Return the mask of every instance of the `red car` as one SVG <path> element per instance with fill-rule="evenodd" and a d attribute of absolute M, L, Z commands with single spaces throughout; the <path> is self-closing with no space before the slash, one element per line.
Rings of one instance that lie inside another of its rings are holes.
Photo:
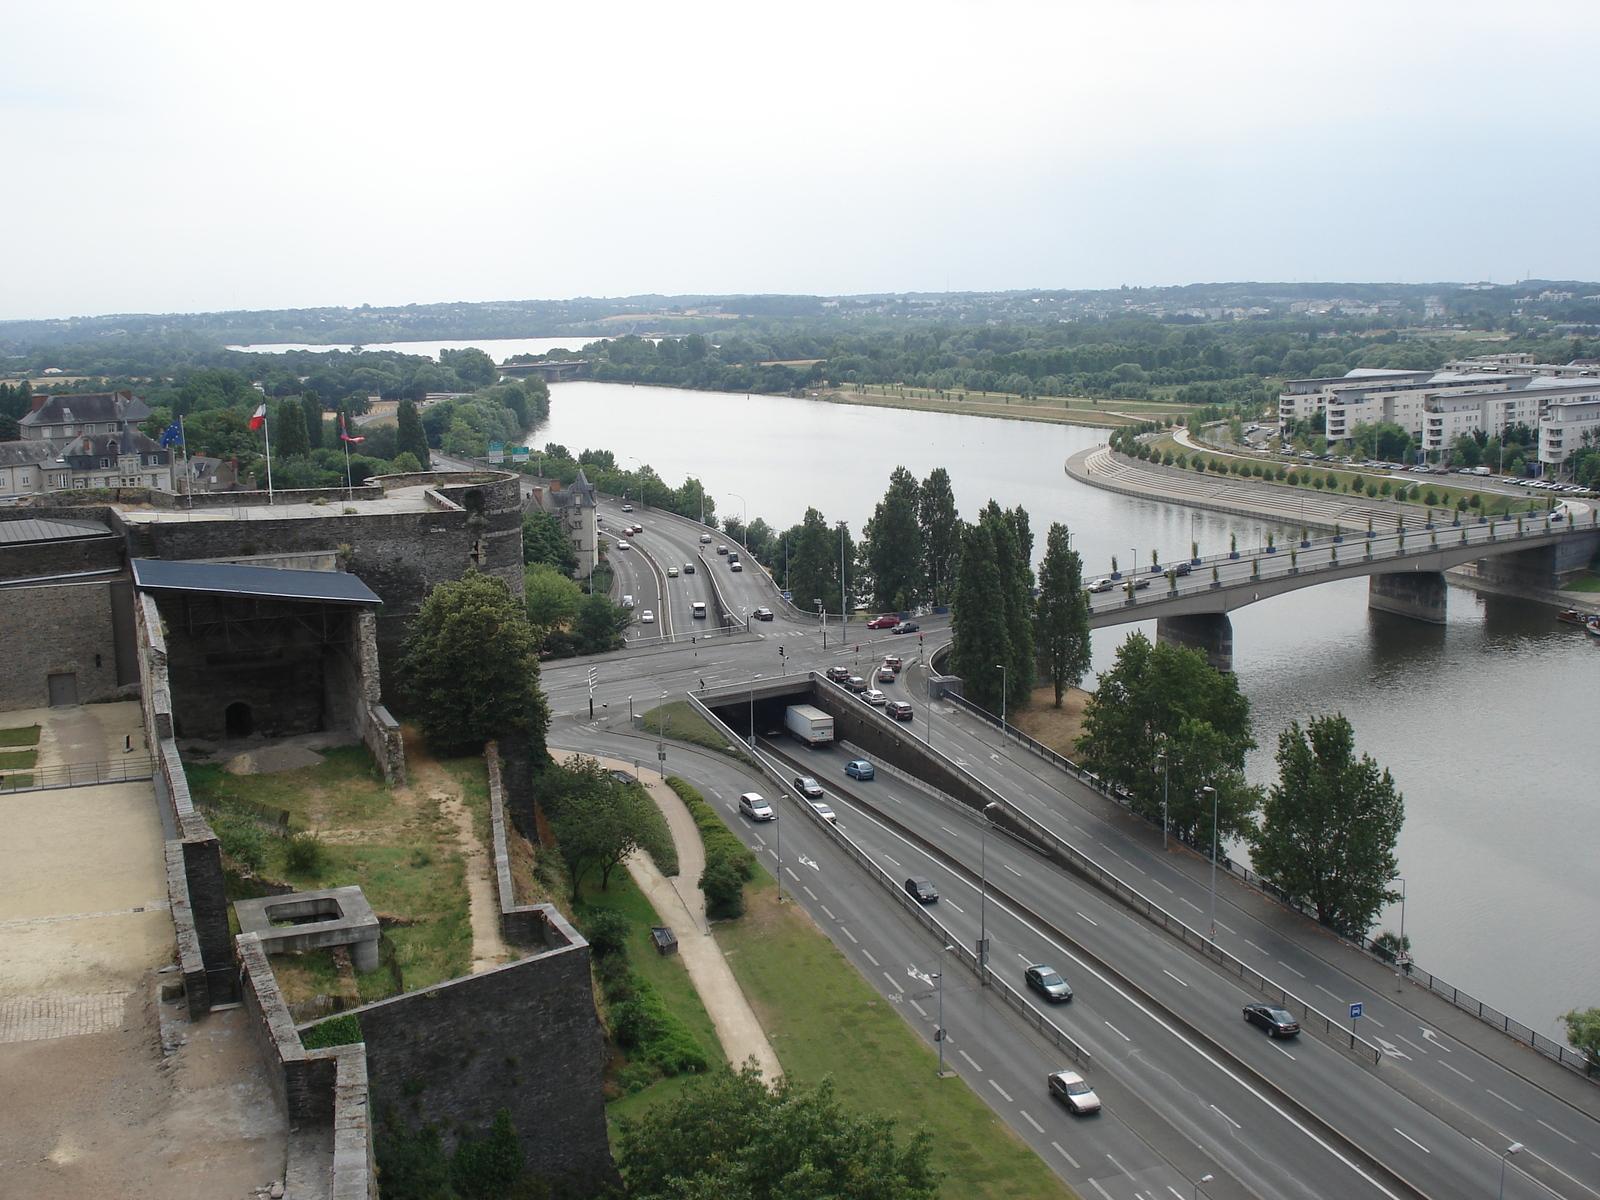
<path fill-rule="evenodd" d="M 897 615 L 889 614 L 885 614 L 868 623 L 868 628 L 873 629 L 877 629 L 892 628 L 900 623 L 900 619 Z"/>

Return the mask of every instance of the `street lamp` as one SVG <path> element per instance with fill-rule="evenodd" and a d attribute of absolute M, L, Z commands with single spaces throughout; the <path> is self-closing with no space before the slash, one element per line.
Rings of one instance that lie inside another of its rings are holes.
<path fill-rule="evenodd" d="M 1521 1142 L 1513 1142 L 1502 1152 L 1501 1159 L 1502 1170 L 1500 1176 L 1500 1185 L 1499 1192 L 1500 1200 L 1503 1200 L 1506 1168 L 1509 1157 L 1519 1153 L 1526 1148 Z"/>
<path fill-rule="evenodd" d="M 1406 880 L 1402 877 L 1397 877 L 1402 889 L 1400 899 L 1401 909 L 1399 943 L 1396 949 L 1395 962 L 1396 968 L 1397 994 L 1403 992 L 1403 970 L 1409 958 L 1404 932 L 1405 920 Z"/>
<path fill-rule="evenodd" d="M 1007 741 L 1006 722 L 1006 694 L 1007 690 L 1006 675 L 1006 668 L 1004 664 L 997 664 L 997 669 L 1002 673 L 1001 719 L 1003 744 Z"/>
<path fill-rule="evenodd" d="M 664 721 L 664 711 L 668 697 L 668 691 L 662 691 L 660 705 L 658 709 L 658 773 L 663 780 L 665 776 Z"/>
<path fill-rule="evenodd" d="M 1210 905 L 1211 941 L 1216 942 L 1216 932 L 1215 902 L 1216 898 L 1216 867 L 1218 851 L 1218 791 L 1212 786 L 1206 785 L 1201 788 L 1202 793 L 1211 793 L 1213 808 L 1213 842 L 1211 858 Z"/>
<path fill-rule="evenodd" d="M 726 493 L 731 497 L 741 500 L 743 514 L 742 533 L 741 544 L 747 555 L 749 554 L 748 543 L 748 507 L 743 497 L 736 493 Z"/>
<path fill-rule="evenodd" d="M 630 460 L 633 461 L 639 465 L 640 499 L 641 503 L 646 510 L 648 510 L 648 505 L 645 496 L 643 469 L 644 465 L 640 459 L 634 456 L 630 456 Z"/>
<path fill-rule="evenodd" d="M 944 1044 L 946 1036 L 942 1018 L 942 992 L 943 960 L 942 955 L 955 948 L 950 945 L 944 945 L 939 963 L 939 971 L 932 973 L 919 970 L 914 964 L 908 968 L 908 975 L 925 983 L 935 985 L 938 999 L 935 1040 L 939 1048 L 939 1057 L 938 1078 L 945 1077 L 944 1053 Z"/>
<path fill-rule="evenodd" d="M 1157 753 L 1157 761 L 1161 764 L 1163 776 L 1163 850 L 1167 850 L 1169 846 L 1169 779 L 1168 760 L 1166 752 L 1162 750 Z"/>
<path fill-rule="evenodd" d="M 987 977 L 988 941 L 986 933 L 986 849 L 987 831 L 991 823 L 988 814 L 1000 806 L 994 802 L 988 802 L 981 811 L 982 823 L 980 834 L 980 935 L 978 946 L 978 963 L 981 986 L 987 986 Z"/>
<path fill-rule="evenodd" d="M 1195 1181 L 1193 1196 L 1194 1200 L 1198 1200 L 1199 1194 L 1199 1187 L 1201 1183 L 1209 1182 L 1213 1180 L 1214 1176 L 1208 1173 Z"/>

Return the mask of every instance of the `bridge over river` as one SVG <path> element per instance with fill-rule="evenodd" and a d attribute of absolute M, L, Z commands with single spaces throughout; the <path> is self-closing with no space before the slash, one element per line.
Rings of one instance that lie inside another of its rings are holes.
<path fill-rule="evenodd" d="M 1496 520 L 1475 518 L 1429 526 L 1418 524 L 1361 534 L 1300 540 L 1216 557 L 1148 567 L 1114 576 L 1111 591 L 1090 595 L 1090 628 L 1156 619 L 1158 639 L 1204 650 L 1218 669 L 1232 669 L 1232 628 L 1228 612 L 1292 590 L 1356 576 L 1370 576 L 1369 607 L 1438 624 L 1445 621 L 1447 590 L 1443 571 L 1476 561 L 1487 578 L 1546 590 L 1582 570 L 1600 547 L 1600 508 L 1574 504 L 1559 519 L 1550 513 Z"/>

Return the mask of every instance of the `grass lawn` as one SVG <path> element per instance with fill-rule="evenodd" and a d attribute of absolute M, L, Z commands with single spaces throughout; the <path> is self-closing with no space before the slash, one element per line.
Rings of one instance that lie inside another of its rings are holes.
<path fill-rule="evenodd" d="M 32 768 L 36 764 L 37 751 L 32 749 L 9 751 L 0 751 L 0 769 Z"/>
<path fill-rule="evenodd" d="M 1572 582 L 1560 590 L 1564 591 L 1581 592 L 1589 593 L 1600 592 L 1600 577 L 1594 576 L 1586 576 Z"/>
<path fill-rule="evenodd" d="M 185 767 L 194 798 L 218 828 L 227 851 L 231 801 L 238 800 L 289 810 L 292 827 L 316 832 L 323 845 L 325 864 L 313 877 L 288 871 L 284 840 L 268 837 L 263 875 L 288 881 L 303 891 L 357 884 L 385 924 L 385 947 L 401 970 L 406 990 L 416 990 L 469 972 L 471 960 L 469 901 L 455 826 L 425 797 L 399 793 L 386 784 L 365 746 L 331 748 L 324 763 L 299 770 L 259 775 L 230 776 L 216 766 L 192 764 Z M 337 990 L 328 951 L 272 957 L 274 968 L 290 1003 Z M 395 994 L 394 980 L 388 969 L 357 976 L 363 1000 Z M 469 804 L 473 804 L 472 772 L 482 779 L 483 761 L 473 757 L 441 764 L 466 785 Z"/>
<path fill-rule="evenodd" d="M 0 729 L 0 746 L 32 746 L 38 743 L 40 735 L 40 726 L 36 724 L 28 726 Z"/>
<path fill-rule="evenodd" d="M 821 398 L 829 402 L 968 414 L 1052 423 L 1102 427 L 1132 425 L 1147 414 L 1186 415 L 1191 406 L 1153 403 L 1146 401 L 1095 400 L 1082 397 L 1038 397 L 1029 399 L 1013 394 L 954 390 L 942 393 L 928 389 L 872 385 L 851 385 L 848 389 L 823 392 Z"/>
<path fill-rule="evenodd" d="M 1065 1198 L 1075 1195 L 958 1077 L 936 1079 L 937 1057 L 888 1002 L 884 1001 L 795 904 L 777 905 L 775 886 L 748 888 L 749 910 L 741 920 L 717 927 L 717 937 L 788 1074 L 807 1084 L 831 1075 L 839 1099 L 852 1109 L 882 1111 L 898 1119 L 906 1132 L 920 1125 L 932 1131 L 934 1163 L 946 1174 L 940 1193 L 944 1200 L 994 1200 L 1024 1197 Z"/>
<path fill-rule="evenodd" d="M 665 736 L 723 753 L 747 763 L 751 761 L 745 751 L 736 745 L 730 745 L 726 737 L 708 722 L 685 701 L 673 701 L 664 706 L 659 706 L 641 714 L 642 728 L 646 733 L 664 729 Z"/>

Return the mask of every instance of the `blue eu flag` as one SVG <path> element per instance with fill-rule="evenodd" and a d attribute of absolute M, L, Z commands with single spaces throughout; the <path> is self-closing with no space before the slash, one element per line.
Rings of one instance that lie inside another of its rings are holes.
<path fill-rule="evenodd" d="M 158 440 L 160 445 L 164 447 L 170 447 L 183 441 L 183 435 L 181 425 L 177 422 L 173 422 L 160 436 Z"/>

